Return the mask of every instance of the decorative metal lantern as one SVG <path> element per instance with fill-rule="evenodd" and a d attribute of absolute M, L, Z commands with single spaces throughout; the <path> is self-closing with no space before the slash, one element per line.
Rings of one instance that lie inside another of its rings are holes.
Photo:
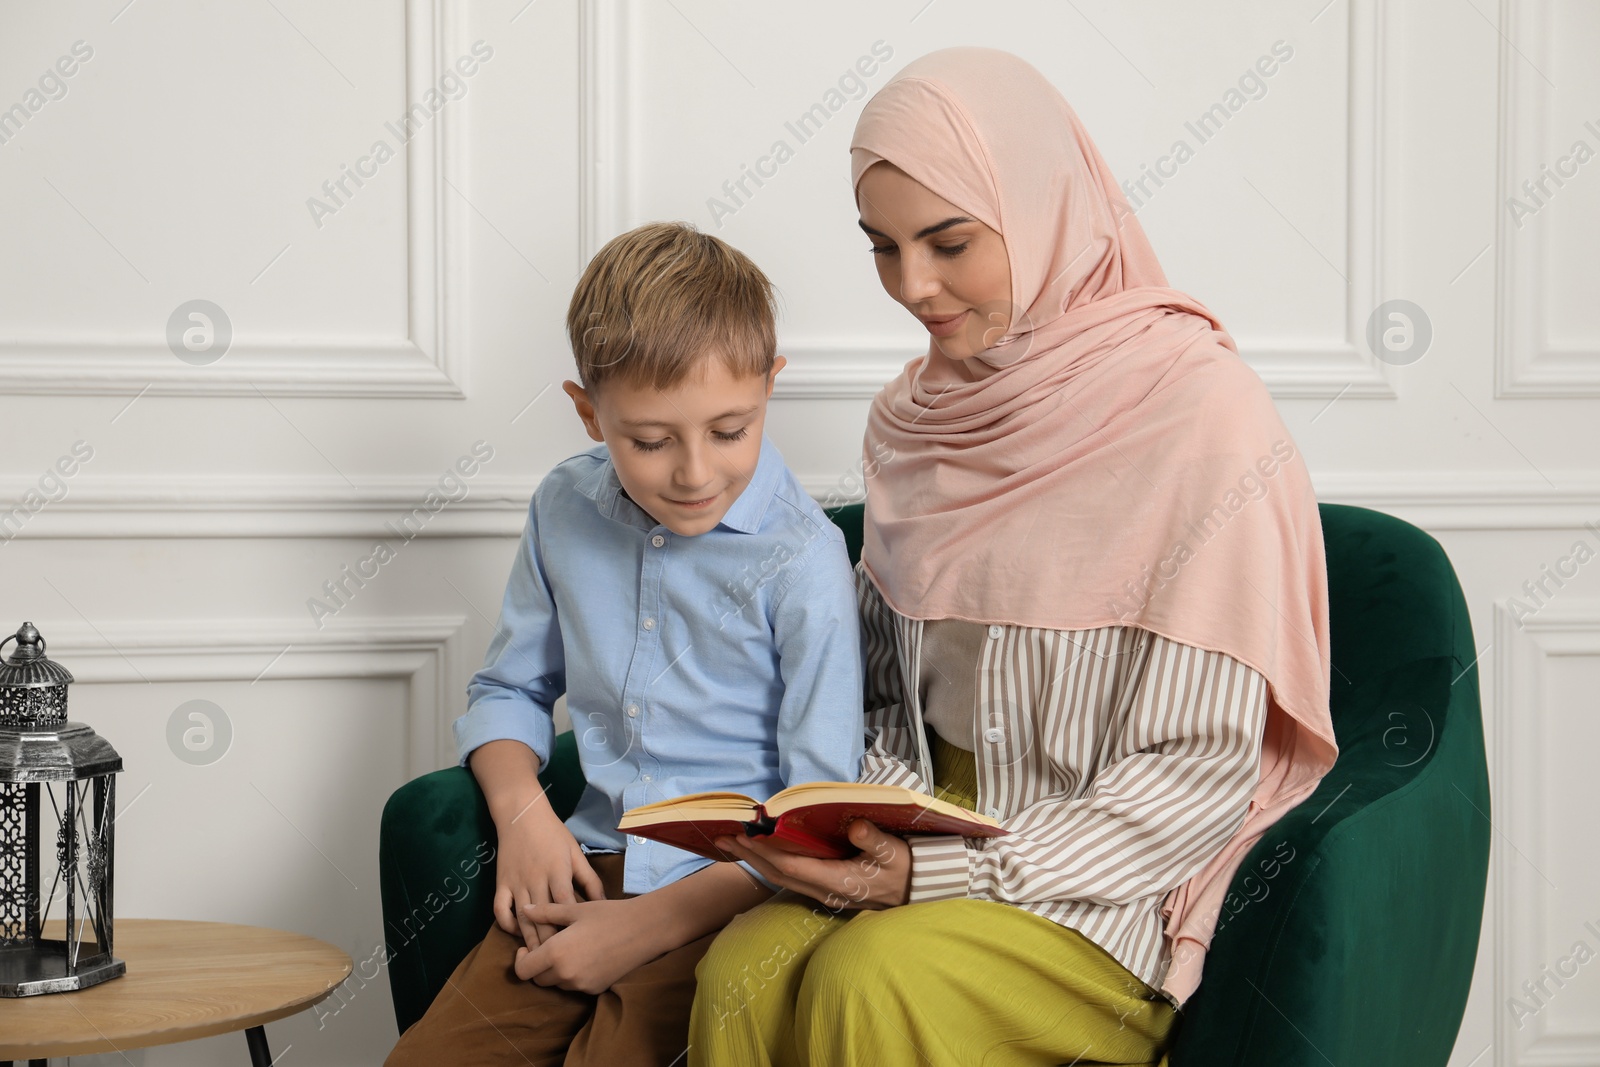
<path fill-rule="evenodd" d="M 125 964 L 112 956 L 113 829 L 115 814 L 115 777 L 123 763 L 114 748 L 85 724 L 67 721 L 67 690 L 73 675 L 45 656 L 45 642 L 35 627 L 26 621 L 15 635 L 0 641 L 0 654 L 13 639 L 17 648 L 0 663 L 0 998 L 78 990 L 124 974 Z M 64 929 L 45 928 L 59 901 L 64 907 Z"/>

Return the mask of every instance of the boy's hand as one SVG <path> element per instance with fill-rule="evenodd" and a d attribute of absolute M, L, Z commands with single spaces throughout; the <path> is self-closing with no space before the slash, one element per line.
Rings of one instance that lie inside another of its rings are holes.
<path fill-rule="evenodd" d="M 469 754 L 468 764 L 487 801 L 498 835 L 497 881 L 493 906 L 497 924 L 510 935 L 520 935 L 529 948 L 555 933 L 555 926 L 542 927 L 525 919 L 518 910 L 523 903 L 576 902 L 575 884 L 589 900 L 604 898 L 603 886 L 570 832 L 554 812 L 538 781 L 540 761 L 529 747 L 518 740 L 502 739 L 484 743 Z"/>
<path fill-rule="evenodd" d="M 912 857 L 906 840 L 886 833 L 866 819 L 856 819 L 847 830 L 851 842 L 863 852 L 849 859 L 819 859 L 793 853 L 761 839 L 744 836 L 717 838 L 716 845 L 724 851 L 747 862 L 770 881 L 821 902 L 830 909 L 880 910 L 905 904 L 909 897 Z"/>
<path fill-rule="evenodd" d="M 521 936 L 527 947 L 537 946 L 557 932 L 556 925 L 533 921 L 521 911 L 524 904 L 575 904 L 578 898 L 575 888 L 591 901 L 604 901 L 603 885 L 569 830 L 545 804 L 527 810 L 499 830 L 499 845 L 494 913 L 498 925 L 508 933 Z"/>
<path fill-rule="evenodd" d="M 541 984 L 591 994 L 601 994 L 619 979 L 661 954 L 665 949 L 654 936 L 662 926 L 647 895 L 620 900 L 597 900 L 574 903 L 539 903 L 521 908 L 524 918 L 540 928 L 561 927 L 552 936 L 543 938 L 537 946 L 518 947 L 514 967 L 519 978 Z"/>

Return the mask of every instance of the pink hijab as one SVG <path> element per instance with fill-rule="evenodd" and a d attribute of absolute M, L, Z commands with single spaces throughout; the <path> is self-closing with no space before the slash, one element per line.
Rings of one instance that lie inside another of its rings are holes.
<path fill-rule="evenodd" d="M 957 618 L 1060 630 L 1130 625 L 1237 658 L 1269 680 L 1270 699 L 1259 785 L 1237 834 L 1161 905 L 1172 962 L 1162 987 L 1181 1003 L 1194 991 L 1232 875 L 1264 830 L 1311 793 L 1338 755 L 1330 719 L 1326 572 L 1319 514 L 1306 468 L 1267 391 L 1215 317 L 1196 299 L 1172 288 L 1108 168 L 1068 103 L 1036 69 L 1011 54 L 979 47 L 935 51 L 907 66 L 867 103 L 852 141 L 852 182 L 884 160 L 1004 236 L 1012 279 L 1010 326 L 994 346 L 964 361 L 949 360 L 933 345 L 875 396 L 866 436 L 869 477 L 863 557 L 868 575 L 895 611 L 919 619 Z"/>

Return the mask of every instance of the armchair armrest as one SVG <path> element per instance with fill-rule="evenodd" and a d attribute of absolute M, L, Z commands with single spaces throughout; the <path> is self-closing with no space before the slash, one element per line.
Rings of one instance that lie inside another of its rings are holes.
<path fill-rule="evenodd" d="M 491 922 L 495 881 L 496 832 L 487 805 L 469 769 L 457 766 L 423 775 L 401 787 L 388 800 L 381 818 L 379 865 L 389 979 L 399 1032 L 422 1016 L 459 961 L 483 938 Z M 573 733 L 559 734 L 549 763 L 540 776 L 558 816 L 568 817 L 585 788 Z"/>
<path fill-rule="evenodd" d="M 1453 656 L 1413 660 L 1346 692 L 1340 758 L 1312 796 L 1272 826 L 1242 862 L 1220 916 L 1200 986 L 1186 1006 L 1184 1024 L 1171 1055 L 1171 1067 L 1211 1067 L 1324 1062 L 1391 1065 L 1445 1062 L 1454 1044 L 1478 946 L 1490 845 L 1489 803 L 1476 675 Z"/>

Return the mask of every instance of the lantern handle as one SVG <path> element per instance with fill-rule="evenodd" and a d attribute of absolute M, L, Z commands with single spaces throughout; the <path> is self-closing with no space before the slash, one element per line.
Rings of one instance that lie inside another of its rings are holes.
<path fill-rule="evenodd" d="M 20 629 L 17 633 L 8 635 L 0 640 L 0 662 L 3 662 L 3 651 L 6 644 L 13 641 L 17 641 L 20 649 L 20 642 L 19 637 L 22 632 Z M 40 654 L 43 655 L 47 648 L 47 643 L 44 637 L 35 630 L 35 634 L 39 645 Z"/>

